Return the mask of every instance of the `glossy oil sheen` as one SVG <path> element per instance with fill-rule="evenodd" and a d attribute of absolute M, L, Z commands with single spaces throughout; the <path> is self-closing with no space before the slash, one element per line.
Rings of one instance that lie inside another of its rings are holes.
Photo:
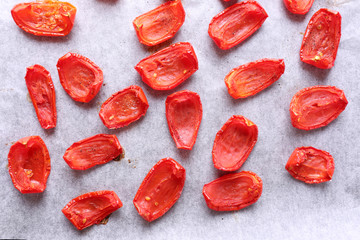
<path fill-rule="evenodd" d="M 291 13 L 298 14 L 305 14 L 309 11 L 313 4 L 314 0 L 283 0 L 284 3 L 286 7 Z"/>

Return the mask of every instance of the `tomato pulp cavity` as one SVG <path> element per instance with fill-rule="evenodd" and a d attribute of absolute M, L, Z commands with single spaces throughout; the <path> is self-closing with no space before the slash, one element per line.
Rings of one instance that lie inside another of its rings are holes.
<path fill-rule="evenodd" d="M 314 0 L 283 0 L 284 3 L 286 7 L 291 13 L 298 14 L 305 14 L 309 11 L 313 4 Z"/>

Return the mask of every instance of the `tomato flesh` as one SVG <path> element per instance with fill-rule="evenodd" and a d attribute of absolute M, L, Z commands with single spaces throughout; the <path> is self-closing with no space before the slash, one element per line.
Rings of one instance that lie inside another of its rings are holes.
<path fill-rule="evenodd" d="M 283 0 L 284 3 L 286 7 L 291 13 L 298 14 L 305 14 L 309 11 L 313 4 L 314 0 Z"/>

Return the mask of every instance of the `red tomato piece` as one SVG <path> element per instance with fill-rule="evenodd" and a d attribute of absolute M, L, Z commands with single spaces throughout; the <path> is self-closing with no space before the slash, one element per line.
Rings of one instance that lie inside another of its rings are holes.
<path fill-rule="evenodd" d="M 327 86 L 312 86 L 314 87 L 305 88 L 296 93 L 292 100 L 290 104 L 290 113 L 292 125 L 296 128 L 305 130 L 309 130 L 318 128 L 323 127 L 327 125 L 339 116 L 341 112 L 345 109 L 348 103 L 343 91 L 335 87 Z"/>
<path fill-rule="evenodd" d="M 294 178 L 309 184 L 319 183 L 329 181 L 331 180 L 334 172 L 334 161 L 332 156 L 328 152 L 311 147 L 299 147 L 301 148 L 296 148 L 290 157 L 285 167 L 285 168 Z"/>
<path fill-rule="evenodd" d="M 99 224 L 103 219 L 123 206 L 121 201 L 114 191 L 101 191 L 91 192 L 81 195 L 71 200 L 62 210 L 62 211 L 65 216 L 78 230 L 82 230 L 86 228 L 95 224 Z"/>
<path fill-rule="evenodd" d="M 47 180 L 51 169 L 50 158 L 48 150 L 45 144 L 42 139 L 38 136 L 29 136 L 21 139 L 11 146 L 8 156 L 8 166 L 10 175 L 15 188 L 19 190 L 22 193 L 39 193 L 44 191 L 46 187 Z"/>
<path fill-rule="evenodd" d="M 314 0 L 283 0 L 284 3 L 286 7 L 291 13 L 298 14 L 305 14 L 309 11 L 313 4 Z"/>
<path fill-rule="evenodd" d="M 334 65 L 341 36 L 341 16 L 339 12 L 334 11 L 326 9 L 321 9 L 315 13 L 310 20 L 306 29 L 303 39 L 300 52 L 300 57 L 301 61 L 322 69 L 328 69 L 333 67 Z"/>
<path fill-rule="evenodd" d="M 33 65 L 35 66 L 28 67 L 25 78 L 26 83 L 29 93 L 31 99 L 37 115 L 37 117 L 42 128 L 47 129 L 54 128 L 56 125 L 57 116 L 56 107 L 55 89 L 50 74 L 43 66 L 39 65 Z"/>
<path fill-rule="evenodd" d="M 99 115 L 104 125 L 110 129 L 120 128 L 128 125 L 133 122 L 137 120 L 141 117 L 145 115 L 149 105 L 145 95 L 142 89 L 139 86 L 133 85 L 114 94 L 103 103 L 100 110 Z"/>
<path fill-rule="evenodd" d="M 203 195 L 205 199 L 207 206 L 211 209 L 218 211 L 230 211 L 239 210 L 248 206 L 256 202 L 260 197 L 262 193 L 262 181 L 260 177 L 254 173 L 249 171 L 243 171 L 238 173 L 233 173 L 225 175 L 209 183 L 204 185 L 203 190 Z"/>
<path fill-rule="evenodd" d="M 186 175 L 186 171 L 181 165 L 171 158 L 166 158 L 159 161 L 149 172 L 143 181 L 138 190 L 133 201 L 135 208 L 144 219 L 150 222 L 162 216 L 173 206 L 180 196 L 185 182 Z"/>
<path fill-rule="evenodd" d="M 257 30 L 259 29 L 268 16 L 265 10 L 261 7 L 259 3 L 250 0 L 248 1 L 243 1 L 239 3 L 233 5 L 226 9 L 222 12 L 215 16 L 211 21 L 208 30 L 209 35 L 214 41 L 218 47 L 224 50 L 231 48 L 243 41 L 250 36 Z"/>
<path fill-rule="evenodd" d="M 69 52 L 59 59 L 57 65 L 58 72 L 59 74 L 60 82 L 64 89 L 70 96 L 73 100 L 86 103 L 91 101 L 95 97 L 99 91 L 102 85 L 103 81 L 103 73 L 101 69 L 94 63 L 89 59 L 81 55 L 74 53 Z"/>
<path fill-rule="evenodd" d="M 285 68 L 284 59 L 262 59 L 256 61 L 245 64 L 231 70 L 229 74 L 225 78 L 225 83 L 229 93 L 232 97 L 236 99 L 241 98 L 245 98 L 254 95 L 268 87 L 279 79 L 284 72 Z"/>
<path fill-rule="evenodd" d="M 116 136 L 116 135 L 99 134 L 94 136 L 84 139 L 71 145 L 66 151 L 63 157 L 66 162 L 72 169 L 79 170 L 83 170 L 88 169 L 96 165 L 104 164 L 118 157 L 124 153 L 123 149 L 120 144 Z"/>
<path fill-rule="evenodd" d="M 150 11 L 144 14 L 139 16 L 133 21 L 133 25 L 135 29 L 137 35 L 140 42 L 148 46 L 153 46 L 157 44 L 161 43 L 173 37 L 183 24 L 185 20 L 185 13 L 184 9 L 180 0 L 175 0 L 173 1 L 169 1 Z"/>
<path fill-rule="evenodd" d="M 253 148 L 257 141 L 258 133 L 258 129 L 256 125 L 252 122 L 244 117 L 239 115 L 233 115 L 223 126 L 216 135 L 214 142 L 212 153 L 213 161 L 215 168 L 225 171 L 235 171 L 241 167 L 248 157 Z"/>
<path fill-rule="evenodd" d="M 39 1 L 27 3 L 22 3 L 15 5 L 11 12 L 13 18 L 15 22 L 20 28 L 26 32 L 39 36 L 65 36 L 70 33 L 74 23 L 76 12 L 76 8 L 72 5 L 70 3 L 52 0 L 42 0 L 44 1 Z"/>
<path fill-rule="evenodd" d="M 198 70 L 198 61 L 195 53 L 193 48 L 191 44 L 186 42 L 181 42 L 172 45 L 159 51 L 140 61 L 135 67 L 141 76 L 143 81 L 152 88 L 156 90 L 168 90 L 174 88 L 189 78 L 192 74 Z"/>
<path fill-rule="evenodd" d="M 171 94 L 167 97 L 166 102 L 166 116 L 170 133 L 176 144 L 177 148 L 191 150 L 195 143 L 202 118 L 202 106 L 200 98 L 197 93 L 186 90 Z"/>

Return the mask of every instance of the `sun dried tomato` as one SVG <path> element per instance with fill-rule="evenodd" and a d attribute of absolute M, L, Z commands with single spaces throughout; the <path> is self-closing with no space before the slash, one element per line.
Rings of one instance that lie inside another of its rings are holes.
<path fill-rule="evenodd" d="M 209 183 L 204 185 L 203 190 L 203 195 L 205 199 L 207 206 L 211 209 L 218 211 L 230 211 L 239 210 L 255 203 L 260 197 L 262 193 L 262 181 L 260 177 L 254 173 L 249 171 L 244 171 L 237 173 L 233 173 L 225 175 Z"/>
<path fill-rule="evenodd" d="M 339 12 L 334 11 L 326 9 L 321 9 L 312 16 L 309 22 L 304 35 L 301 47 L 300 54 L 301 61 L 315 66 L 322 69 L 328 69 L 334 66 L 335 61 L 341 36 L 341 16 Z"/>
<path fill-rule="evenodd" d="M 229 74 L 225 78 L 225 83 L 228 89 L 229 94 L 236 99 L 241 98 L 245 98 L 254 95 L 268 87 L 279 79 L 284 72 L 285 68 L 284 59 L 261 59 L 256 61 L 245 64 L 231 70 Z"/>
<path fill-rule="evenodd" d="M 143 181 L 138 190 L 133 201 L 135 208 L 144 219 L 150 222 L 162 216 L 173 206 L 180 196 L 185 182 L 186 175 L 186 171 L 181 165 L 171 158 L 164 158 L 157 163 L 149 172 Z"/>
<path fill-rule="evenodd" d="M 243 41 L 250 36 L 257 30 L 259 29 L 268 16 L 265 10 L 255 1 L 243 1 L 233 5 L 226 9 L 222 12 L 215 16 L 211 21 L 208 30 L 209 35 L 214 41 L 218 47 L 224 50 L 231 48 Z"/>
<path fill-rule="evenodd" d="M 328 152 L 311 147 L 299 147 L 301 148 L 296 148 L 290 157 L 285 167 L 285 168 L 294 178 L 309 184 L 319 183 L 329 181 L 331 180 L 334 172 L 334 161 L 332 156 Z"/>
<path fill-rule="evenodd" d="M 44 1 L 39 1 L 27 3 L 22 3 L 15 5 L 11 12 L 13 18 L 15 22 L 20 28 L 26 32 L 36 35 L 41 36 L 64 36 L 68 34 L 71 30 L 73 26 L 75 18 L 76 12 L 76 8 L 72 5 L 70 3 L 52 0 L 42 0 Z"/>
<path fill-rule="evenodd" d="M 283 0 L 284 3 L 286 7 L 291 13 L 298 14 L 305 14 L 309 11 L 313 4 L 314 0 Z"/>
<path fill-rule="evenodd" d="M 101 221 L 115 211 L 123 206 L 121 201 L 114 191 L 101 191 L 91 192 L 84 194 L 73 199 L 61 210 L 65 216 L 78 230 L 82 230 L 92 225 L 101 223 Z"/>
<path fill-rule="evenodd" d="M 156 90 L 168 90 L 174 88 L 189 78 L 192 74 L 198 70 L 198 61 L 195 53 L 193 48 L 191 44 L 186 42 L 180 42 L 163 49 L 140 61 L 135 67 L 141 76 L 143 81 L 152 88 Z"/>
<path fill-rule="evenodd" d="M 202 118 L 202 106 L 200 98 L 197 93 L 186 90 L 171 94 L 167 97 L 166 102 L 166 116 L 170 133 L 176 144 L 177 148 L 182 149 L 186 149 L 191 150 L 195 143 Z"/>
<path fill-rule="evenodd" d="M 329 86 L 312 86 L 314 87 L 305 88 L 296 93 L 292 99 L 290 105 L 290 113 L 292 125 L 298 129 L 309 130 L 318 128 L 323 127 L 327 125 L 339 116 L 341 112 L 345 109 L 348 103 L 343 91 L 335 87 Z"/>
<path fill-rule="evenodd" d="M 169 1 L 150 11 L 137 17 L 133 22 L 134 27 L 139 40 L 143 44 L 149 46 L 153 46 L 160 43 L 165 41 L 173 37 L 183 24 L 185 20 L 185 12 L 183 8 L 182 4 L 180 0 L 175 0 L 173 1 Z"/>
<path fill-rule="evenodd" d="M 8 156 L 8 165 L 10 175 L 15 188 L 19 190 L 22 193 L 39 193 L 44 191 L 46 187 L 47 180 L 51 169 L 50 158 L 48 150 L 45 144 L 42 139 L 38 136 L 29 136 L 21 139 L 11 146 Z"/>
<path fill-rule="evenodd" d="M 53 83 L 50 74 L 43 66 L 39 65 L 34 65 L 27 68 L 25 79 L 29 94 L 36 112 L 39 122 L 42 128 L 46 129 L 55 128 L 57 119 L 56 104 L 55 91 Z"/>

